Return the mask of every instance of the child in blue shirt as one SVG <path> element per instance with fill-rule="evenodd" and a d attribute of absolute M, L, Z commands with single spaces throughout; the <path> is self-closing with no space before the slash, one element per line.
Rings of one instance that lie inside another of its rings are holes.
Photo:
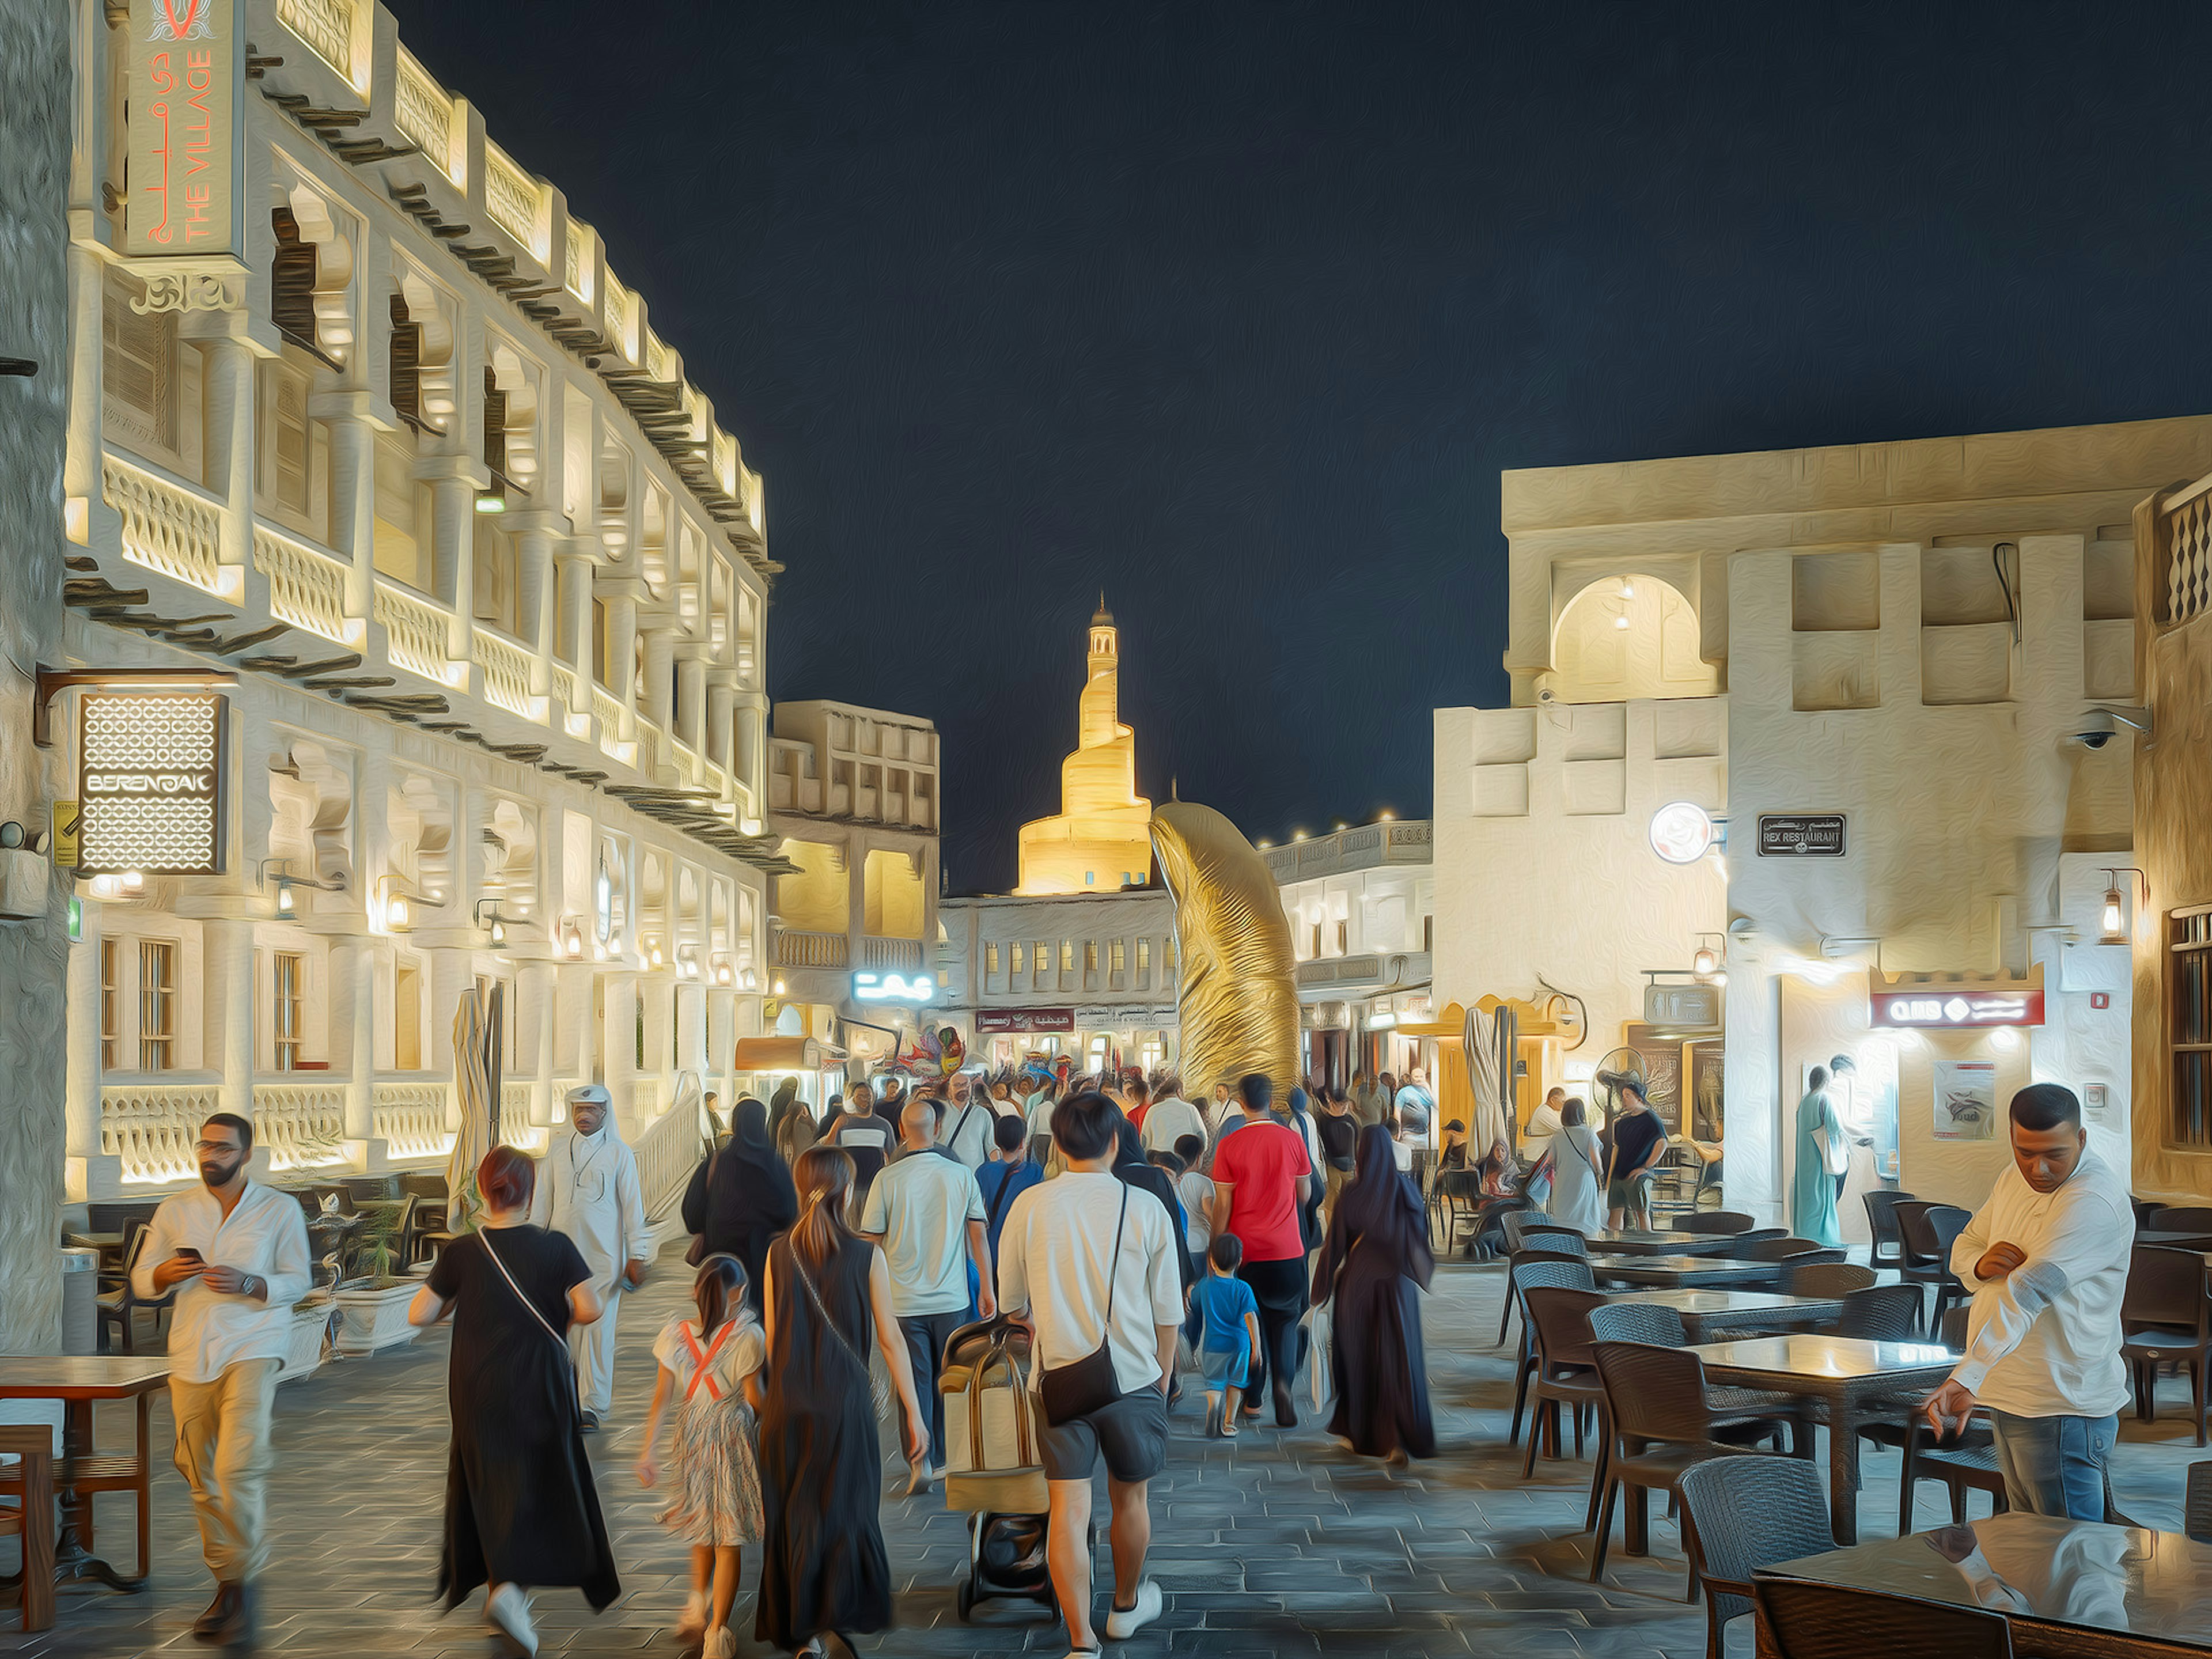
<path fill-rule="evenodd" d="M 1243 1253 L 1240 1239 L 1225 1232 L 1212 1240 L 1207 1253 L 1209 1273 L 1191 1292 L 1193 1312 L 1203 1321 L 1197 1357 L 1206 1392 L 1208 1437 L 1237 1437 L 1237 1413 L 1250 1363 L 1257 1357 L 1261 1338 L 1255 1297 L 1249 1285 L 1236 1275 Z"/>

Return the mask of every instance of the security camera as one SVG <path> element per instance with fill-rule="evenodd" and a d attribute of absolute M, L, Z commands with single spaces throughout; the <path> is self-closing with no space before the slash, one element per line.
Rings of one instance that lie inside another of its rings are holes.
<path fill-rule="evenodd" d="M 2147 708 L 2096 706 L 2087 710 L 2069 739 L 2093 750 L 2101 750 L 2124 728 L 2136 732 L 2147 738 L 2151 730 L 2150 714 Z"/>

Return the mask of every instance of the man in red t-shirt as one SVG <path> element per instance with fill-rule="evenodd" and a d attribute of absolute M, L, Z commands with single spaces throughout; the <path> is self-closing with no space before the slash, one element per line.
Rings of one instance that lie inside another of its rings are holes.
<path fill-rule="evenodd" d="M 1147 1079 L 1141 1072 L 1131 1071 L 1124 1086 L 1125 1102 L 1124 1113 L 1132 1125 L 1141 1132 L 1145 1118 L 1150 1109 L 1151 1090 Z"/>
<path fill-rule="evenodd" d="M 1308 1291 L 1306 1252 L 1297 1218 L 1314 1178 L 1303 1136 L 1269 1115 L 1273 1090 L 1269 1078 L 1255 1073 L 1242 1078 L 1237 1094 L 1243 1116 L 1225 1126 L 1217 1146 L 1212 1175 L 1215 1186 L 1213 1234 L 1233 1233 L 1243 1246 L 1243 1260 L 1237 1274 L 1250 1286 L 1258 1303 L 1262 1339 L 1260 1362 L 1246 1381 L 1243 1414 L 1256 1417 L 1261 1384 L 1272 1377 L 1277 1425 L 1286 1429 L 1297 1425 L 1291 1392 L 1297 1367 L 1298 1334 Z"/>

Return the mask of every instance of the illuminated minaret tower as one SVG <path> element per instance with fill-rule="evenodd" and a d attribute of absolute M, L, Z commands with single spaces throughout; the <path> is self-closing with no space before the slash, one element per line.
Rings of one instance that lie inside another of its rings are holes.
<path fill-rule="evenodd" d="M 1116 891 L 1125 884 L 1147 882 L 1151 859 L 1149 829 L 1152 803 L 1135 793 L 1134 732 L 1118 719 L 1118 635 L 1103 595 L 1089 629 L 1088 674 L 1079 702 L 1079 747 L 1062 762 L 1062 812 L 1024 825 L 1020 833 L 1018 894 L 1035 895 Z"/>

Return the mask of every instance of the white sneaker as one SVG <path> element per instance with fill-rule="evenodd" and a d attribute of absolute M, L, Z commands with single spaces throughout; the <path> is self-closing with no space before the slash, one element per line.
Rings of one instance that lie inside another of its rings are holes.
<path fill-rule="evenodd" d="M 530 1603 L 521 1590 L 513 1583 L 504 1584 L 486 1601 L 486 1616 L 526 1656 L 536 1656 L 539 1640 L 530 1615 Z"/>
<path fill-rule="evenodd" d="M 684 1611 L 677 1626 L 678 1637 L 688 1640 L 700 1637 L 708 1628 L 710 1617 L 710 1599 L 708 1594 L 695 1591 L 689 1594 Z"/>
<path fill-rule="evenodd" d="M 737 1650 L 737 1639 L 734 1631 L 726 1625 L 709 1628 L 705 1634 L 702 1650 L 702 1659 L 733 1659 Z"/>
<path fill-rule="evenodd" d="M 1109 1639 L 1124 1640 L 1159 1616 L 1163 1609 L 1163 1595 L 1156 1583 L 1147 1578 L 1140 1583 L 1133 1607 L 1125 1610 L 1116 1607 L 1109 1610 L 1104 1633 Z"/>

